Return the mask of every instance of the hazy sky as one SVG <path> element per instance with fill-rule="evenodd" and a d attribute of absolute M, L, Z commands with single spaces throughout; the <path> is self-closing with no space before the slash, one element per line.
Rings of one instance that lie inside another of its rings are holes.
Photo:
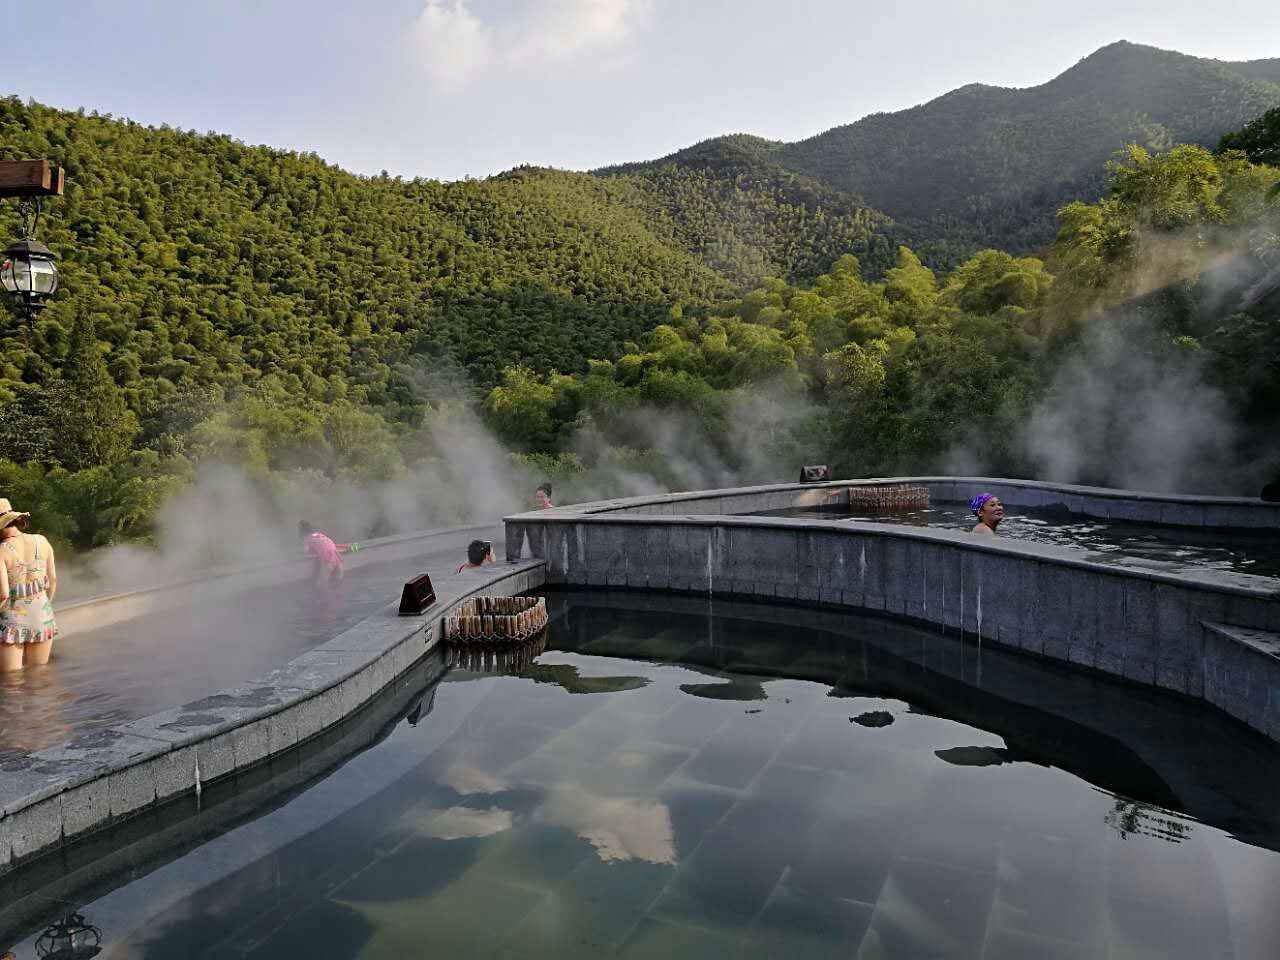
<path fill-rule="evenodd" d="M 1 89 L 62 107 L 95 109 L 144 122 L 228 133 L 246 142 L 313 151 L 353 171 L 451 178 L 482 176 L 522 163 L 584 169 L 622 161 L 654 158 L 715 134 L 742 131 L 795 140 L 873 112 L 907 108 L 970 81 L 1021 87 L 1042 83 L 1105 43 L 1126 39 L 1222 60 L 1280 57 L 1280 4 L 1274 0 L 1104 0 L 1002 2 L 814 0 L 295 0 L 72 0 L 7 18 Z"/>

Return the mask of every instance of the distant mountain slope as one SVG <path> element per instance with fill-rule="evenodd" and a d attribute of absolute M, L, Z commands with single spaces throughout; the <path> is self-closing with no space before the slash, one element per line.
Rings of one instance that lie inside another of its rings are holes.
<path fill-rule="evenodd" d="M 783 143 L 743 134 L 710 139 L 651 163 L 628 164 L 596 171 L 598 175 L 629 180 L 650 196 L 657 209 L 670 218 L 683 245 L 699 254 L 712 268 L 737 281 L 754 281 L 770 275 L 805 282 L 826 271 L 842 254 L 855 253 L 870 273 L 878 275 L 892 263 L 898 240 L 892 221 L 881 212 L 867 208 L 860 198 L 784 168 L 770 159 Z"/>
<path fill-rule="evenodd" d="M 1223 66 L 1231 71 L 1255 80 L 1280 84 L 1280 58 L 1271 58 L 1252 61 L 1234 62 L 1224 62 Z"/>
<path fill-rule="evenodd" d="M 1280 103 L 1280 86 L 1241 72 L 1270 76 L 1274 60 L 1237 66 L 1122 42 L 1102 48 L 1045 85 L 1021 90 L 970 85 L 904 112 L 877 115 L 787 146 L 771 154 L 774 161 L 836 187 L 861 194 L 869 204 L 903 221 L 966 229 L 975 240 L 1023 250 L 1051 239 L 1054 209 L 1068 199 L 1096 199 L 1103 189 L 1106 161 L 1128 141 L 1159 149 L 1182 141 L 1213 146 L 1221 135 Z"/>
<path fill-rule="evenodd" d="M 1027 252 L 1049 242 L 1055 233 L 1054 213 L 1065 201 L 1097 199 L 1105 189 L 1107 161 L 1128 142 L 1159 150 L 1181 142 L 1215 145 L 1221 136 L 1280 103 L 1280 59 L 1234 63 L 1204 59 L 1120 41 L 1099 50 L 1049 82 L 1022 90 L 970 84 L 909 110 L 874 115 L 789 145 L 742 135 L 709 140 L 652 163 L 616 168 L 663 184 L 659 171 L 671 167 L 708 171 L 715 176 L 770 182 L 789 196 L 803 191 L 811 202 L 830 208 L 879 210 L 901 224 L 895 231 L 882 216 L 864 213 L 866 222 L 921 249 L 935 262 L 949 265 L 982 245 Z M 679 205 L 670 206 L 673 218 L 683 221 Z"/>

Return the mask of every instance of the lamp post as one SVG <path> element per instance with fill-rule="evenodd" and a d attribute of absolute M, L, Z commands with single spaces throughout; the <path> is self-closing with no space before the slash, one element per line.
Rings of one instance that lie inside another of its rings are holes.
<path fill-rule="evenodd" d="M 43 197 L 62 196 L 65 181 L 63 169 L 45 160 L 26 160 L 22 161 L 0 161 L 0 198 L 19 198 L 21 203 L 22 238 L 10 244 L 0 255 L 0 284 L 31 325 L 49 297 L 58 289 L 58 274 L 55 262 L 56 256 L 49 248 L 35 239 Z"/>

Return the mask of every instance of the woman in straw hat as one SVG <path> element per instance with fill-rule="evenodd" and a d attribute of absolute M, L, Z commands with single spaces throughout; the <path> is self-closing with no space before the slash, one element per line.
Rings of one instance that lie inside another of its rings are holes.
<path fill-rule="evenodd" d="M 25 533 L 29 513 L 14 511 L 8 499 L 0 498 L 0 632 L 0 671 L 10 671 L 33 665 L 42 665 L 48 662 L 53 640 L 57 633 L 52 607 L 57 581 L 54 553 L 47 539 L 42 535 Z"/>

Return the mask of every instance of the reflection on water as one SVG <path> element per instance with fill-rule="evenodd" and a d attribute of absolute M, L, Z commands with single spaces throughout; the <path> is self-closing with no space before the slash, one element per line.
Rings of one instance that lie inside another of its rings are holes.
<path fill-rule="evenodd" d="M 1280 885 L 1280 795 L 1277 747 L 1204 708 L 997 651 L 984 651 L 983 687 L 963 682 L 979 653 L 939 634 L 871 618 L 672 598 L 558 596 L 548 650 L 512 674 L 456 672 L 437 688 L 431 708 L 345 768 L 252 825 L 254 833 L 211 842 L 82 906 L 118 958 L 331 957 L 805 957 L 1264 958 L 1280 950 L 1274 892 Z M 337 800 L 337 809 L 301 834 L 291 826 Z M 752 691 L 748 703 L 713 691 Z"/>
<path fill-rule="evenodd" d="M 1155 569 L 1186 571 L 1209 569 L 1280 578 L 1280 542 L 1272 530 L 1255 536 L 1244 532 L 1201 531 L 1194 528 L 1166 527 L 1076 516 L 1062 509 L 1024 507 L 1006 505 L 1006 516 L 999 528 L 999 536 L 1088 551 L 1094 561 Z M 766 515 L 832 520 L 845 519 L 969 531 L 976 523 L 966 504 L 937 502 L 925 509 L 881 514 L 854 513 L 828 508 L 797 508 L 762 512 Z"/>

